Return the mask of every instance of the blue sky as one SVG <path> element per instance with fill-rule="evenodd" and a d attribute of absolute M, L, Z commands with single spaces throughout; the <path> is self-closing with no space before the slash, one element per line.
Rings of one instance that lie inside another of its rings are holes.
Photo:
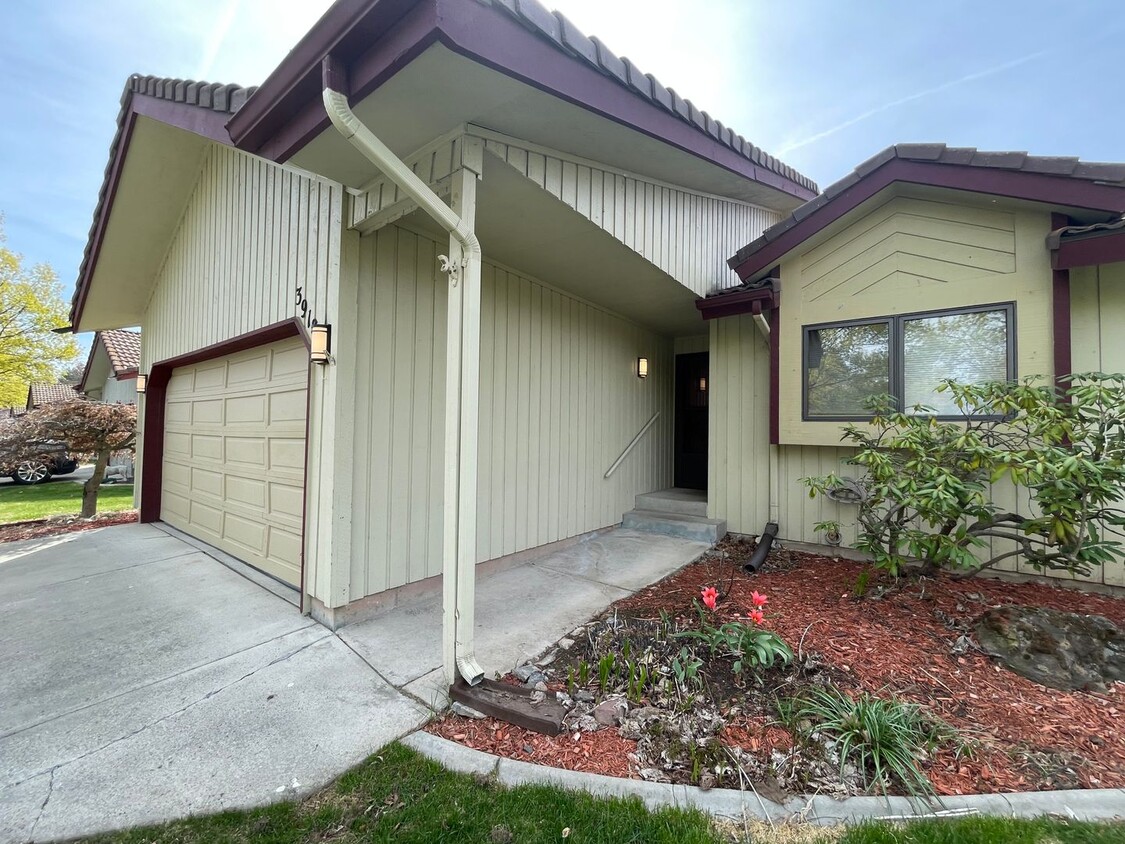
<path fill-rule="evenodd" d="M 1116 161 L 1125 160 L 1125 110 L 1120 81 L 1125 40 L 1125 3 L 1115 0 L 1056 2 L 860 2 L 856 0 L 556 0 L 549 2 L 579 25 L 752 141 L 826 186 L 878 150 L 898 141 L 928 141 Z M 0 210 L 5 216 L 8 245 L 32 262 L 50 262 L 69 289 L 75 279 L 112 138 L 119 98 L 127 75 L 134 72 L 254 85 L 262 80 L 329 4 L 323 0 L 57 0 L 6 0 L 0 7 L 0 97 L 6 116 L 0 127 Z"/>

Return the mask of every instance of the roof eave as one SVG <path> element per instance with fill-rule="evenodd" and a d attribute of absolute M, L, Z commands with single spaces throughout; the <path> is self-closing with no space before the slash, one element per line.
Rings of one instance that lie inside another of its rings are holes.
<path fill-rule="evenodd" d="M 953 189 L 1107 213 L 1125 213 L 1125 187 L 1043 173 L 909 160 L 891 156 L 866 173 L 859 173 L 796 210 L 791 217 L 768 230 L 729 259 L 728 265 L 745 281 L 774 265 L 796 247 L 883 190 L 898 182 Z"/>
<path fill-rule="evenodd" d="M 132 90 L 134 80 L 131 76 L 123 94 L 118 119 L 118 130 L 111 144 L 111 152 L 83 257 L 69 316 L 73 333 L 81 333 L 81 317 L 89 291 L 91 279 L 99 257 L 136 122 L 139 117 L 146 117 L 192 133 L 221 144 L 228 145 L 232 143 L 225 125 L 228 114 L 182 102 L 169 101 Z"/>
<path fill-rule="evenodd" d="M 1095 232 L 1086 235 L 1071 238 L 1063 237 L 1047 244 L 1051 250 L 1052 268 L 1058 270 L 1120 262 L 1125 262 L 1125 229 Z"/>
<path fill-rule="evenodd" d="M 624 76 L 613 77 L 565 41 L 581 37 L 564 25 L 564 18 L 546 12 L 541 27 L 559 27 L 559 44 L 551 44 L 547 31 L 535 32 L 498 8 L 452 0 L 353 0 L 334 5 L 226 126 L 237 147 L 281 163 L 330 126 L 320 101 L 320 62 L 330 53 L 347 67 L 352 103 L 360 101 L 435 41 L 469 59 L 724 168 L 731 173 L 802 201 L 816 196 L 815 184 L 744 140 L 621 59 Z M 599 56 L 612 56 L 597 39 L 584 39 Z"/>

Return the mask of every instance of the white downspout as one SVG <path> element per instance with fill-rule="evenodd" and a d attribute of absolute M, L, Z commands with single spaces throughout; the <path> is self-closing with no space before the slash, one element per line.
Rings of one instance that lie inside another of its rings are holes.
<path fill-rule="evenodd" d="M 780 489 L 779 446 L 771 443 L 768 448 L 769 498 L 769 522 L 779 525 L 779 509 Z M 765 339 L 768 347 L 770 341 L 771 327 L 764 314 L 753 314 L 754 322 Z"/>
<path fill-rule="evenodd" d="M 325 60 L 323 100 L 327 114 L 339 133 L 449 233 L 462 252 L 443 259 L 442 270 L 449 273 L 451 285 L 448 310 L 446 400 L 443 559 L 443 658 L 447 680 L 453 682 L 455 671 L 471 686 L 483 680 L 483 672 L 476 660 L 474 639 L 476 528 L 475 519 L 477 418 L 479 382 L 479 310 L 481 275 L 481 246 L 472 228 L 446 204 L 369 129 L 352 112 L 346 95 L 331 88 L 330 58 Z"/>

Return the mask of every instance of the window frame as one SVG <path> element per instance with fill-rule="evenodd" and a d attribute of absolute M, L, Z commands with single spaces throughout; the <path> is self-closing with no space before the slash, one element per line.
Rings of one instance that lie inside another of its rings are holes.
<path fill-rule="evenodd" d="M 1017 341 L 1016 302 L 1009 301 L 990 304 L 928 310 L 900 314 L 813 324 L 802 326 L 800 379 L 801 385 L 802 422 L 866 422 L 873 418 L 872 414 L 809 416 L 808 369 L 811 332 L 816 331 L 886 323 L 888 327 L 888 359 L 889 365 L 888 382 L 898 410 L 904 410 L 905 384 L 905 323 L 920 319 L 947 317 L 982 312 L 1005 311 L 1007 323 L 1006 351 L 1007 355 L 1007 381 L 1014 381 L 1017 377 Z M 967 418 L 987 420 L 1000 417 L 991 415 L 937 414 L 930 417 L 940 421 L 959 421 Z"/>

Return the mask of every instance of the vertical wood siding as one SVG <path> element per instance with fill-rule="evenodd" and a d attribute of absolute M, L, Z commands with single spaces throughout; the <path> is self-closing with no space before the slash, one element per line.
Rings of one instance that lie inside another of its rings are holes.
<path fill-rule="evenodd" d="M 485 261 L 482 283 L 481 380 L 478 494 L 478 561 L 488 560 L 619 522 L 637 494 L 671 484 L 672 343 L 632 323 L 576 300 L 516 272 Z M 354 475 L 351 583 L 351 600 L 441 573 L 446 277 L 438 272 L 436 256 L 445 246 L 397 226 L 388 226 L 360 240 L 357 370 L 355 402 L 355 463 L 367 469 Z M 609 481 L 602 474 L 657 409 L 663 415 Z M 644 382 L 634 375 L 635 358 L 649 356 L 652 375 Z"/>
<path fill-rule="evenodd" d="M 265 160 L 217 145 L 206 156 L 201 174 L 162 266 L 143 323 L 142 370 L 156 362 L 236 337 L 267 325 L 302 314 L 295 304 L 295 288 L 300 283 L 312 312 L 324 323 L 333 305 L 329 298 L 338 273 L 342 214 L 342 188 L 286 170 Z"/>
<path fill-rule="evenodd" d="M 1074 372 L 1088 372 L 1125 373 L 1125 333 L 1121 329 L 1125 308 L 1125 261 L 1098 266 L 1080 268 L 1071 271 L 1071 311 L 1072 365 Z M 1117 586 L 1125 586 L 1125 563 L 1116 561 L 1103 566 L 1100 575 L 1102 582 Z"/>
<path fill-rule="evenodd" d="M 777 213 L 747 203 L 703 194 L 625 174 L 556 153 L 521 146 L 514 142 L 485 138 L 485 149 L 699 295 L 740 283 L 736 275 L 726 264 L 728 258 L 780 218 Z"/>
<path fill-rule="evenodd" d="M 343 226 L 343 187 L 286 169 L 246 153 L 215 145 L 205 156 L 199 177 L 161 267 L 143 319 L 141 371 L 148 371 L 154 363 L 222 342 L 292 317 L 340 326 L 339 280 Z M 331 578 L 333 477 L 339 475 L 339 460 L 334 459 L 335 385 L 338 367 L 321 368 L 309 394 L 309 453 L 306 489 L 305 571 L 308 591 L 330 603 L 339 598 Z M 306 304 L 302 309 L 295 293 L 299 284 Z"/>
<path fill-rule="evenodd" d="M 448 193 L 447 177 L 462 166 L 463 136 L 437 140 L 404 159 L 404 163 L 427 185 L 436 186 L 441 182 L 444 186 L 438 194 Z M 365 221 L 405 202 L 409 202 L 409 207 L 402 210 L 402 216 L 415 207 L 398 185 L 383 175 L 355 196 L 349 210 L 349 226 L 366 231 Z"/>
<path fill-rule="evenodd" d="M 750 314 L 710 321 L 711 349 L 709 365 L 709 391 L 708 509 L 710 517 L 726 519 L 731 532 L 757 535 L 769 516 L 769 354 L 767 345 Z"/>

